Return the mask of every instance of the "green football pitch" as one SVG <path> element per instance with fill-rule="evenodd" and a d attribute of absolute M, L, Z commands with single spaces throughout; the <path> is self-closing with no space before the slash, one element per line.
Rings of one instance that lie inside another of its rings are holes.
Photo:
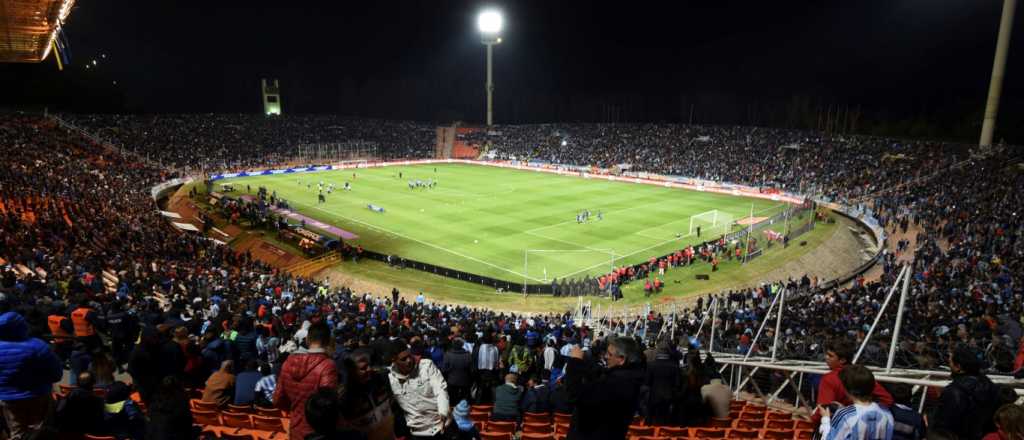
<path fill-rule="evenodd" d="M 637 263 L 720 235 L 726 222 L 734 230 L 740 227 L 727 220 L 771 216 L 786 208 L 780 202 L 679 189 L 477 165 L 434 164 L 230 178 L 237 190 L 255 192 L 260 185 L 284 198 L 298 212 L 357 234 L 359 238 L 349 242 L 371 250 L 508 281 L 539 283 L 549 279 L 604 274 L 614 265 Z M 317 183 L 334 184 L 335 188 L 322 204 L 317 201 Z M 433 188 L 409 189 L 409 181 L 437 181 Z M 589 209 L 591 218 L 582 224 L 576 221 L 577 214 Z M 699 239 L 690 223 L 693 216 L 703 229 Z M 368 209 L 369 203 L 385 209 L 383 213 Z M 352 184 L 352 191 L 342 190 L 345 182 Z"/>

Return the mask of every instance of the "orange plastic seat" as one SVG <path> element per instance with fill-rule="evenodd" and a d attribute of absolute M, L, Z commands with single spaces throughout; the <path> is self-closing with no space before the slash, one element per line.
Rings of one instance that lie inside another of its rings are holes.
<path fill-rule="evenodd" d="M 512 432 L 498 432 L 484 431 L 479 434 L 481 440 L 512 440 L 513 436 Z"/>
<path fill-rule="evenodd" d="M 666 426 L 664 427 L 659 427 L 657 431 L 657 435 L 663 437 L 684 437 L 684 438 L 689 436 L 689 429 L 685 427 L 670 427 Z"/>
<path fill-rule="evenodd" d="M 795 432 L 791 429 L 766 429 L 762 431 L 762 439 L 780 440 L 791 439 L 795 438 Z"/>
<path fill-rule="evenodd" d="M 104 436 L 85 434 L 83 437 L 84 440 L 117 440 L 117 438 L 113 436 Z"/>
<path fill-rule="evenodd" d="M 769 411 L 766 416 L 767 420 L 783 420 L 792 421 L 792 414 L 784 412 L 774 411 Z"/>
<path fill-rule="evenodd" d="M 797 420 L 794 424 L 794 429 L 799 430 L 809 430 L 813 431 L 815 428 L 815 424 L 812 422 L 804 420 Z"/>
<path fill-rule="evenodd" d="M 794 430 L 794 438 L 798 440 L 811 440 L 813 437 L 814 430 Z"/>
<path fill-rule="evenodd" d="M 264 417 L 283 417 L 284 415 L 282 410 L 277 408 L 268 408 L 256 406 L 255 409 L 256 415 Z"/>
<path fill-rule="evenodd" d="M 545 433 L 527 433 L 525 432 L 520 435 L 520 440 L 555 440 L 555 436 L 551 432 Z"/>
<path fill-rule="evenodd" d="M 733 426 L 734 428 L 753 429 L 760 429 L 764 426 L 764 421 L 759 419 L 745 419 L 741 418 L 733 421 L 734 425 Z"/>
<path fill-rule="evenodd" d="M 524 422 L 522 425 L 522 431 L 525 435 L 525 433 L 536 434 L 549 434 L 553 433 L 553 428 L 551 424 L 547 423 L 534 423 Z"/>
<path fill-rule="evenodd" d="M 490 421 L 485 424 L 485 429 L 490 432 L 497 433 L 516 433 L 516 422 L 508 421 L 509 422 L 501 421 Z"/>
<path fill-rule="evenodd" d="M 470 410 L 470 412 L 485 412 L 489 413 L 493 411 L 494 406 L 492 405 L 471 405 Z"/>
<path fill-rule="evenodd" d="M 199 399 L 191 399 L 190 402 L 192 408 L 194 409 L 206 411 L 219 411 L 219 407 L 216 403 L 203 401 Z"/>
<path fill-rule="evenodd" d="M 238 413 L 252 414 L 255 412 L 252 406 L 246 405 L 238 405 L 228 404 L 225 410 L 228 411 Z"/>
<path fill-rule="evenodd" d="M 744 411 L 740 413 L 740 419 L 755 420 L 763 421 L 766 417 L 767 412 L 761 411 Z"/>
<path fill-rule="evenodd" d="M 722 418 L 712 417 L 709 422 L 709 427 L 724 428 L 728 428 L 732 426 L 732 419 L 728 418 Z"/>
<path fill-rule="evenodd" d="M 570 414 L 558 413 L 554 413 L 553 415 L 555 424 L 567 424 L 571 423 L 572 415 Z"/>
<path fill-rule="evenodd" d="M 250 433 L 240 433 L 220 432 L 220 440 L 258 440 Z"/>
<path fill-rule="evenodd" d="M 555 433 L 556 437 L 559 436 L 565 436 L 568 434 L 570 426 L 568 423 L 560 424 L 562 423 L 556 423 L 555 426 Z"/>
<path fill-rule="evenodd" d="M 267 417 L 256 415 L 251 415 L 251 419 L 254 429 L 267 431 L 280 432 L 286 432 L 284 425 L 280 417 Z"/>
<path fill-rule="evenodd" d="M 218 426 L 222 425 L 219 415 L 217 411 L 212 411 L 196 409 L 192 409 L 193 422 L 200 425 L 205 425 Z"/>
<path fill-rule="evenodd" d="M 788 420 L 767 420 L 765 423 L 765 429 L 772 429 L 776 430 L 783 429 L 787 429 L 792 430 L 794 425 L 794 421 L 790 419 Z"/>
<path fill-rule="evenodd" d="M 221 412 L 221 418 L 224 426 L 236 428 L 249 429 L 253 429 L 253 424 L 249 414 L 228 412 Z"/>
<path fill-rule="evenodd" d="M 628 436 L 633 437 L 654 436 L 656 431 L 656 427 L 648 427 L 637 425 L 629 425 Z"/>
<path fill-rule="evenodd" d="M 702 439 L 705 438 L 726 438 L 727 429 L 717 428 L 695 428 L 693 432 L 693 437 Z"/>
<path fill-rule="evenodd" d="M 552 420 L 552 416 L 548 413 L 535 413 L 527 412 L 523 414 L 523 423 L 545 423 L 550 424 Z"/>
<path fill-rule="evenodd" d="M 729 439 L 742 438 L 746 439 L 751 438 L 759 438 L 761 431 L 758 429 L 734 429 L 729 430 L 728 435 Z"/>
<path fill-rule="evenodd" d="M 489 413 L 483 412 L 470 412 L 469 419 L 474 422 L 487 422 L 490 418 Z"/>

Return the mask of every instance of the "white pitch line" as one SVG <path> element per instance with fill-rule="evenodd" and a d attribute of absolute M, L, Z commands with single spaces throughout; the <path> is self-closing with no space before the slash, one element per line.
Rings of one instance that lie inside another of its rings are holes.
<path fill-rule="evenodd" d="M 457 256 L 489 266 L 522 277 L 538 282 L 542 282 L 542 280 L 484 261 L 474 257 L 457 252 L 447 248 L 424 241 L 396 232 L 356 219 L 339 214 L 333 211 L 321 208 L 316 206 L 299 203 L 297 204 L 323 211 L 354 222 L 359 223 L 370 228 L 379 230 L 383 232 L 407 239 L 424 245 L 450 253 Z"/>
<path fill-rule="evenodd" d="M 562 243 L 579 247 L 589 251 L 597 252 L 601 253 L 610 254 L 607 250 L 598 249 L 583 245 L 573 242 L 559 239 L 530 232 L 524 232 L 524 234 L 532 235 L 533 236 Z"/>
<path fill-rule="evenodd" d="M 695 235 L 691 233 L 677 238 L 670 239 L 642 249 L 626 254 L 620 256 L 616 254 L 616 259 L 622 259 L 630 257 L 637 254 L 657 247 L 662 246 L 673 241 L 679 240 Z M 592 269 L 603 265 L 608 263 L 601 263 L 564 275 L 563 274 L 563 278 L 572 276 Z"/>
<path fill-rule="evenodd" d="M 603 214 L 604 215 L 617 212 L 627 211 L 660 203 L 665 203 L 661 200 L 648 203 L 609 211 L 604 211 Z M 528 233 L 532 233 L 538 231 L 555 227 L 571 223 L 576 221 L 574 220 L 568 220 L 562 222 L 544 226 L 538 227 L 523 232 Z"/>

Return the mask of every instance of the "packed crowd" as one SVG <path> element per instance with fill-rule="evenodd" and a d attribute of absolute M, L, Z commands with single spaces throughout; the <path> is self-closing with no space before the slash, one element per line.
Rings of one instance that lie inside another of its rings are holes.
<path fill-rule="evenodd" d="M 728 389 L 717 376 L 714 360 L 695 348 L 709 345 L 708 328 L 717 328 L 716 350 L 768 352 L 772 333 L 752 341 L 771 301 L 785 287 L 788 293 L 781 349 L 784 357 L 824 358 L 832 370 L 818 385 L 818 404 L 837 402 L 857 408 L 856 416 L 839 409 L 821 429 L 831 439 L 871 417 L 885 438 L 892 438 L 892 426 L 920 426 L 897 413 L 900 392 L 878 391 L 867 369 L 847 367 L 899 269 L 891 253 L 885 256 L 882 281 L 838 289 L 821 289 L 817 280 L 807 277 L 701 299 L 695 307 L 673 313 L 602 317 L 594 329 L 578 325 L 570 314 L 526 317 L 473 308 L 376 297 L 287 275 L 198 235 L 173 230 L 159 215 L 147 188 L 175 175 L 129 160 L 40 118 L 7 116 L 0 120 L 3 149 L 17 152 L 0 171 L 0 293 L 0 397 L 8 436 L 18 440 L 40 430 L 108 434 L 123 438 L 196 438 L 186 389 L 203 389 L 202 400 L 218 405 L 241 404 L 273 405 L 289 412 L 291 438 L 478 437 L 465 417 L 468 404 L 493 403 L 495 420 L 518 420 L 527 412 L 573 413 L 569 438 L 623 438 L 635 413 L 654 424 L 696 426 L 727 413 Z M 708 150 L 687 159 L 668 146 L 628 142 L 640 128 L 567 126 L 568 146 L 587 135 L 605 142 L 545 157 L 560 162 L 633 163 L 637 168 L 751 183 L 770 182 L 789 188 L 798 184 L 844 200 L 898 186 L 900 191 L 876 195 L 870 204 L 886 231 L 915 231 L 911 287 L 898 354 L 900 366 L 953 368 L 955 380 L 943 393 L 930 428 L 972 439 L 994 431 L 1018 436 L 1024 417 L 1018 407 L 996 405 L 1009 399 L 981 373 L 987 368 L 1018 371 L 1024 362 L 1017 349 L 1021 336 L 1021 195 L 1014 191 L 1024 185 L 1013 151 L 998 151 L 950 169 L 968 156 L 952 147 L 871 139 L 801 141 L 793 158 L 731 143 L 751 136 L 777 143 L 796 141 L 786 131 L 652 126 L 653 136 L 674 136 L 673 129 L 711 138 L 687 143 Z M 145 147 L 181 166 L 240 166 L 237 146 L 250 143 L 243 129 L 223 146 L 195 152 L 188 136 L 204 118 L 183 117 L 145 138 Z M 882 362 L 890 336 L 880 329 L 866 349 L 862 363 Z M 55 404 L 50 393 L 66 368 L 76 389 Z M 105 126 L 125 122 L 123 137 L 147 128 L 114 116 Z M 509 145 L 528 145 L 529 135 L 508 130 Z M 697 332 L 712 300 L 718 313 Z M 89 398 L 93 388 L 105 389 L 102 402 Z M 892 328 L 892 310 L 878 328 Z M 632 151 L 632 161 L 621 161 L 620 151 Z M 882 152 L 905 156 L 880 161 Z M 903 438 L 922 438 L 924 431 L 915 431 Z"/>
<path fill-rule="evenodd" d="M 412 122 L 346 118 L 334 116 L 316 115 L 265 117 L 261 115 L 229 114 L 180 114 L 176 115 L 61 115 L 65 120 L 115 145 L 170 167 L 191 170 L 219 170 L 238 169 L 292 162 L 305 165 L 311 159 L 303 156 L 302 146 L 314 144 L 344 143 L 348 145 L 375 145 L 378 153 L 383 158 L 428 158 L 434 151 L 435 129 L 432 125 Z"/>

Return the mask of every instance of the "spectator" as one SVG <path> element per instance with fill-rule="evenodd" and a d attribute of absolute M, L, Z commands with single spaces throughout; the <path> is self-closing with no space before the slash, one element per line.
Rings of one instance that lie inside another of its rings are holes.
<path fill-rule="evenodd" d="M 28 327 L 24 319 L 19 313 L 5 312 L 0 315 L 0 406 L 11 440 L 27 439 L 40 429 L 47 416 L 53 410 L 53 401 L 51 395 L 53 384 L 61 379 L 62 373 L 61 365 L 48 344 L 39 339 L 28 337 Z"/>
<path fill-rule="evenodd" d="M 97 434 L 102 432 L 103 426 L 104 400 L 94 394 L 94 379 L 91 373 L 87 372 L 79 373 L 77 386 L 57 406 L 57 421 L 61 432 L 81 434 Z"/>
<path fill-rule="evenodd" d="M 459 402 L 469 397 L 469 392 L 472 385 L 472 360 L 470 354 L 465 348 L 465 343 L 461 338 L 457 338 L 452 341 L 451 346 L 444 356 L 441 366 L 441 370 L 444 375 L 448 388 L 450 402 Z"/>
<path fill-rule="evenodd" d="M 361 348 L 354 351 L 343 360 L 346 380 L 340 390 L 340 401 L 341 407 L 338 424 L 341 428 L 362 433 L 370 440 L 392 440 L 395 436 L 394 427 L 395 423 L 393 411 L 394 397 L 391 392 L 387 374 L 377 370 L 371 366 L 371 351 L 365 348 Z"/>
<path fill-rule="evenodd" d="M 505 374 L 505 383 L 497 387 L 494 392 L 495 396 L 494 407 L 493 411 L 491 415 L 491 419 L 497 421 L 518 421 L 520 417 L 520 405 L 523 394 L 523 389 L 517 385 L 518 376 L 513 373 Z"/>
<path fill-rule="evenodd" d="M 658 344 L 651 362 L 647 365 L 645 383 L 648 389 L 646 406 L 647 410 L 646 423 L 653 426 L 671 424 L 673 417 L 673 405 L 682 389 L 681 376 L 679 369 L 679 359 L 673 356 L 668 340 L 662 340 Z"/>
<path fill-rule="evenodd" d="M 469 417 L 470 406 L 468 400 L 462 400 L 453 410 L 453 417 L 457 430 L 454 440 L 480 440 L 480 434 L 474 423 Z"/>
<path fill-rule="evenodd" d="M 819 406 L 827 406 L 834 402 L 847 407 L 852 404 L 847 392 L 840 378 L 840 374 L 845 367 L 847 367 L 854 355 L 854 348 L 845 340 L 837 339 L 832 341 L 826 352 L 826 363 L 830 371 L 821 378 L 816 401 Z M 892 405 L 893 401 L 892 397 L 881 385 L 876 383 L 874 387 L 874 396 L 876 401 L 886 408 Z M 814 418 L 816 422 L 820 415 L 815 413 Z"/>
<path fill-rule="evenodd" d="M 1019 440 L 1024 439 L 1024 407 L 1014 404 L 1005 404 L 996 411 L 993 421 L 997 431 L 988 433 L 982 440 Z"/>
<path fill-rule="evenodd" d="M 998 386 L 980 371 L 983 363 L 978 352 L 967 345 L 958 345 L 949 356 L 949 365 L 952 372 L 952 382 L 945 388 L 940 396 L 938 408 L 930 419 L 935 429 L 946 429 L 963 439 L 976 440 L 988 433 L 996 431 L 993 420 L 996 411 L 1002 403 Z"/>
<path fill-rule="evenodd" d="M 692 348 L 687 354 L 686 373 L 681 386 L 682 388 L 674 405 L 675 413 L 675 422 L 683 426 L 703 426 L 711 413 L 702 393 L 702 388 L 707 382 L 704 375 L 705 369 L 701 362 L 700 352 Z"/>
<path fill-rule="evenodd" d="M 288 411 L 290 416 L 290 430 L 289 435 L 292 440 L 300 440 L 313 431 L 304 416 L 305 402 L 318 388 L 335 388 L 338 384 L 338 374 L 335 364 L 327 354 L 327 348 L 333 345 L 330 330 L 324 322 L 309 325 L 305 341 L 308 348 L 289 355 L 284 364 L 273 397 L 273 401 L 277 408 Z"/>
<path fill-rule="evenodd" d="M 832 419 L 831 412 L 827 407 L 818 406 L 818 412 L 822 414 L 821 426 L 819 431 L 825 440 L 832 440 L 836 439 L 889 440 L 893 438 L 894 421 L 891 413 L 873 401 L 876 391 L 877 384 L 872 373 L 865 367 L 857 365 L 848 365 L 839 373 L 840 379 L 847 394 L 847 399 L 854 403 L 838 410 Z"/>
<path fill-rule="evenodd" d="M 573 414 L 576 406 L 574 401 L 570 397 L 568 389 L 564 381 L 560 378 L 555 383 L 554 387 L 552 388 L 550 397 L 551 401 L 551 408 L 554 413 L 567 414 Z"/>
<path fill-rule="evenodd" d="M 486 333 L 483 337 L 478 345 L 474 348 L 476 351 L 474 358 L 476 366 L 476 386 L 478 390 L 478 395 L 476 401 L 483 404 L 492 403 L 494 398 L 492 391 L 497 383 L 497 377 L 500 358 L 500 354 L 498 349 L 494 344 L 494 338 L 492 333 Z"/>
<path fill-rule="evenodd" d="M 237 375 L 235 379 L 234 400 L 234 405 L 253 405 L 256 399 L 256 385 L 263 377 L 258 370 L 259 364 L 255 357 L 246 361 L 245 370 Z"/>
<path fill-rule="evenodd" d="M 305 440 L 356 440 L 367 439 L 364 433 L 350 431 L 342 431 L 338 429 L 338 418 L 342 407 L 335 389 L 324 387 L 311 394 L 304 404 L 304 410 L 305 418 L 312 432 L 304 437 Z"/>
<path fill-rule="evenodd" d="M 566 367 L 565 380 L 571 401 L 576 405 L 568 436 L 569 440 L 584 439 L 611 439 L 620 440 L 625 437 L 629 426 L 637 409 L 639 398 L 639 389 L 643 382 L 643 373 L 641 367 L 641 354 L 634 340 L 629 338 L 614 338 L 609 341 L 604 357 L 606 368 L 601 368 L 592 361 L 584 361 L 584 354 L 582 349 L 575 347 L 570 352 Z"/>
<path fill-rule="evenodd" d="M 162 379 L 160 385 L 155 391 L 152 402 L 149 406 L 148 416 L 150 421 L 146 426 L 146 432 L 145 439 L 150 440 L 193 440 L 198 439 L 199 429 L 193 425 L 193 420 L 188 398 L 185 392 L 183 384 L 179 379 L 173 376 L 169 376 Z"/>
<path fill-rule="evenodd" d="M 146 418 L 140 409 L 130 397 L 131 391 L 130 387 L 123 382 L 117 381 L 109 387 L 105 397 L 103 424 L 106 433 L 121 440 L 144 440 L 146 431 Z"/>
<path fill-rule="evenodd" d="M 273 407 L 273 397 L 276 384 L 276 378 L 269 364 L 262 363 L 259 368 L 261 376 L 255 387 L 255 405 L 263 407 Z"/>
<path fill-rule="evenodd" d="M 233 373 L 234 365 L 232 360 L 225 360 L 221 365 L 220 369 L 209 377 L 205 384 L 202 400 L 206 402 L 216 403 L 220 407 L 225 407 L 232 402 L 235 394 L 236 377 Z"/>
<path fill-rule="evenodd" d="M 701 387 L 701 395 L 705 404 L 710 410 L 712 417 L 719 418 L 730 418 L 730 402 L 732 399 L 732 392 L 729 386 L 725 385 L 720 375 L 716 370 L 708 384 Z"/>
<path fill-rule="evenodd" d="M 523 413 L 552 413 L 551 400 L 551 389 L 548 385 L 547 381 L 540 376 L 534 375 L 528 380 L 526 389 L 523 395 L 521 407 Z"/>
<path fill-rule="evenodd" d="M 446 385 L 442 375 L 430 359 L 422 359 L 416 362 L 404 340 L 394 340 L 391 346 L 393 361 L 389 376 L 390 386 L 397 402 L 403 413 L 412 439 L 433 438 L 442 434 L 450 421 L 450 410 Z"/>
<path fill-rule="evenodd" d="M 922 440 L 926 434 L 926 427 L 922 415 L 915 411 L 911 406 L 912 391 L 910 385 L 899 383 L 892 383 L 887 387 L 894 399 L 894 403 L 890 408 L 894 421 L 894 432 L 893 436 L 894 440 Z"/>

